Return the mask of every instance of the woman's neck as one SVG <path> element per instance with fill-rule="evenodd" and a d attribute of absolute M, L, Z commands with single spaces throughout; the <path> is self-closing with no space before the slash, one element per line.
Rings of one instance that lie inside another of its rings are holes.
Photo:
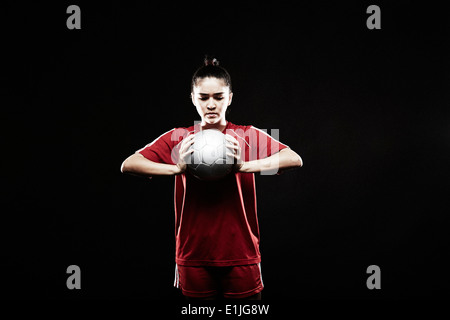
<path fill-rule="evenodd" d="M 222 131 L 225 129 L 228 122 L 229 121 L 224 120 L 220 122 L 215 124 L 202 123 L 201 125 L 201 129 L 203 130 L 212 129 L 219 129 L 217 130 Z"/>

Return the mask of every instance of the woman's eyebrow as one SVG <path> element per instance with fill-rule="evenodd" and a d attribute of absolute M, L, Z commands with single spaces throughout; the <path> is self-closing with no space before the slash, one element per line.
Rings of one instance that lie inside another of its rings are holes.
<path fill-rule="evenodd" d="M 204 96 L 208 96 L 212 95 L 215 96 L 224 94 L 224 92 L 218 92 L 216 93 L 209 94 L 207 93 L 199 93 L 199 95 Z"/>

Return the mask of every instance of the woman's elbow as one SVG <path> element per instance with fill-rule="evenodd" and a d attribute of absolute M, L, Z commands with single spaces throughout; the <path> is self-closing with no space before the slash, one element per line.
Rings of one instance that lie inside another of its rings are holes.
<path fill-rule="evenodd" d="M 124 160 L 121 165 L 120 169 L 121 173 L 126 173 L 127 171 L 126 164 L 127 160 Z"/>
<path fill-rule="evenodd" d="M 290 149 L 291 155 L 290 162 L 292 167 L 302 167 L 303 165 L 303 161 L 302 159 L 295 151 L 291 150 Z"/>
<path fill-rule="evenodd" d="M 123 173 L 129 173 L 130 171 L 130 157 L 129 157 L 123 161 L 121 165 L 120 170 Z"/>
<path fill-rule="evenodd" d="M 297 154 L 296 153 L 292 160 L 294 166 L 297 167 L 302 167 L 303 165 L 303 161 L 301 157 Z"/>
<path fill-rule="evenodd" d="M 281 151 L 283 154 L 285 163 L 284 166 L 288 168 L 302 167 L 303 165 L 303 161 L 301 157 L 294 151 L 288 148 Z"/>

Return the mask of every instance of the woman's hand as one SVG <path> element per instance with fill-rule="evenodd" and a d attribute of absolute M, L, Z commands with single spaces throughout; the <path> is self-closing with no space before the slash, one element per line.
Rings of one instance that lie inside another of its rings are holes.
<path fill-rule="evenodd" d="M 244 165 L 244 161 L 242 160 L 241 153 L 241 149 L 238 141 L 232 136 L 226 133 L 225 138 L 227 141 L 227 148 L 233 153 L 227 152 L 227 155 L 232 157 L 235 159 L 234 166 L 234 171 L 239 172 L 243 165 Z"/>
<path fill-rule="evenodd" d="M 194 134 L 190 134 L 185 138 L 182 141 L 180 145 L 178 161 L 179 162 L 175 165 L 177 166 L 179 170 L 178 174 L 184 173 L 186 171 L 187 167 L 186 161 L 186 157 L 194 152 L 193 148 L 189 149 L 193 144 L 195 142 L 194 138 Z"/>

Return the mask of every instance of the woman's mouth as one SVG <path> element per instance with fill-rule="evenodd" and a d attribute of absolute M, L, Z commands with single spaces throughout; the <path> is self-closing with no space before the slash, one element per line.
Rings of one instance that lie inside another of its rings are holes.
<path fill-rule="evenodd" d="M 216 113 L 207 113 L 206 116 L 208 118 L 214 118 L 218 117 L 218 114 Z"/>

